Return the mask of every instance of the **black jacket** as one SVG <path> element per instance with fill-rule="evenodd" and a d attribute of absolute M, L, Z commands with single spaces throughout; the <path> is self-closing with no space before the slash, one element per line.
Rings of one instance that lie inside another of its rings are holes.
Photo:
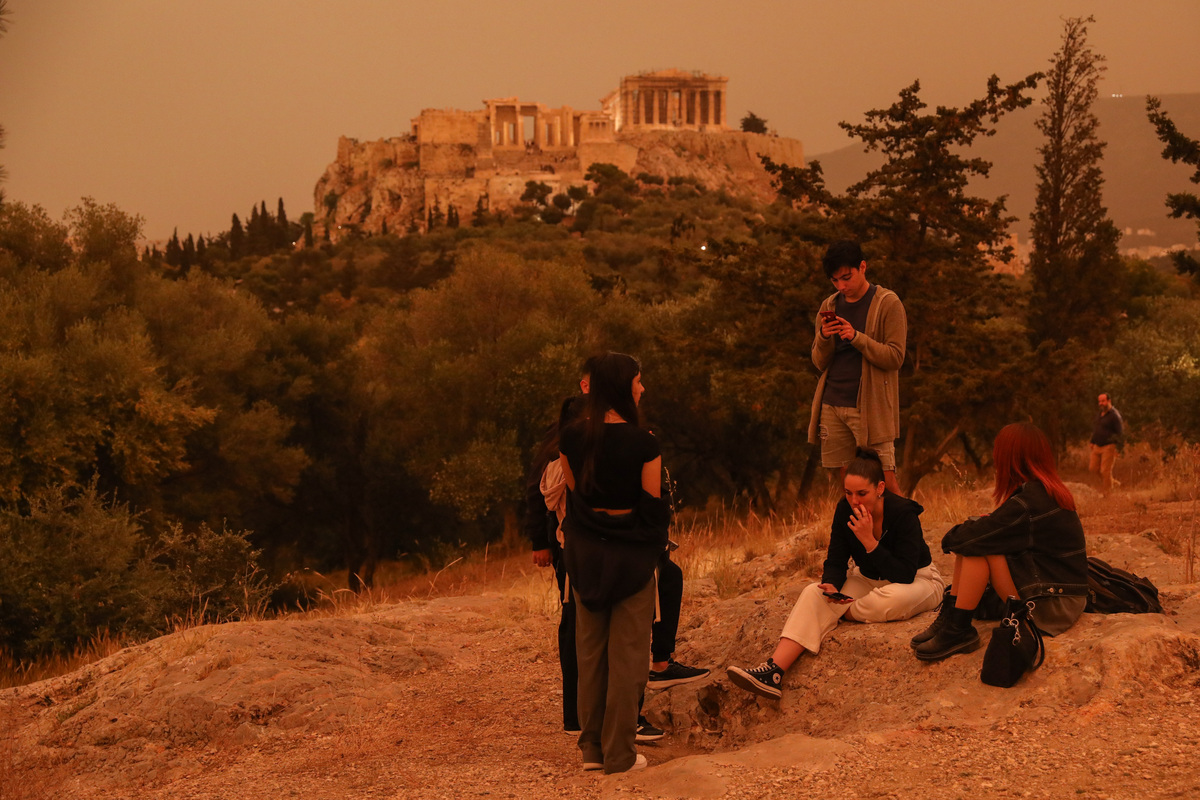
<path fill-rule="evenodd" d="M 848 526 L 851 515 L 851 505 L 843 498 L 837 505 L 832 524 L 828 554 L 824 564 L 822 583 L 828 583 L 840 589 L 847 577 L 849 559 L 853 558 L 861 573 L 868 578 L 896 583 L 912 583 L 917 571 L 931 563 L 931 554 L 924 538 L 919 516 L 925 509 L 914 501 L 885 491 L 884 499 L 883 534 L 875 549 L 869 553 Z"/>
<path fill-rule="evenodd" d="M 652 577 L 655 566 L 667 546 L 671 512 L 667 500 L 643 493 L 631 514 L 613 515 L 594 511 L 581 501 L 575 491 L 567 493 L 567 513 L 563 524 L 564 560 L 573 595 L 591 611 L 602 611 L 640 591 Z"/>
<path fill-rule="evenodd" d="M 942 539 L 943 552 L 967 556 L 1005 555 L 1012 578 L 1022 598 L 1035 599 L 1039 597 L 1082 596 L 1087 595 L 1087 562 L 1084 532 L 1077 513 L 1060 508 L 1039 481 L 1031 481 L 1019 488 L 1012 496 L 989 515 L 970 519 L 951 528 Z"/>

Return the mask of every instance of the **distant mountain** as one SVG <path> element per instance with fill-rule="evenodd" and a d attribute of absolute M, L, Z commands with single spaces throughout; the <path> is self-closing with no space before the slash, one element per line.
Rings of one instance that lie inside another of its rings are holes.
<path fill-rule="evenodd" d="M 1148 253 L 1157 248 L 1180 244 L 1196 246 L 1197 228 L 1193 221 L 1168 219 L 1164 201 L 1168 192 L 1200 191 L 1200 187 L 1189 183 L 1190 169 L 1161 159 L 1162 147 L 1146 117 L 1144 96 L 1100 98 L 1095 105 L 1100 137 L 1108 143 L 1102 168 L 1105 176 L 1104 200 L 1115 224 L 1126 233 L 1121 244 L 1122 250 Z M 1027 242 L 1035 197 L 1037 150 L 1044 140 L 1034 125 L 1043 108 L 1038 104 L 1003 118 L 994 137 L 978 140 L 972 152 L 994 163 L 990 178 L 971 184 L 974 192 L 987 197 L 1007 195 L 1007 210 L 1020 219 L 1013 226 L 1022 242 Z M 839 192 L 862 177 L 881 161 L 877 153 L 863 153 L 858 143 L 809 158 L 821 162 L 829 189 Z M 1185 135 L 1200 139 L 1200 93 L 1162 95 L 1163 106 Z"/>

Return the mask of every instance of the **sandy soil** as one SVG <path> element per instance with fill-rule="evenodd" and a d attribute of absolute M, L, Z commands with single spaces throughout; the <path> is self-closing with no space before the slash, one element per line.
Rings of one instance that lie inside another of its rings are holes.
<path fill-rule="evenodd" d="M 909 798 L 1069 797 L 1110 798 L 1200 797 L 1200 584 L 1182 584 L 1182 559 L 1162 549 L 1176 549 L 1181 521 L 1190 519 L 1192 505 L 1127 497 L 1106 501 L 1079 490 L 1091 553 L 1152 578 L 1162 589 L 1167 615 L 1086 615 L 1070 632 L 1048 641 L 1047 663 L 1011 690 L 988 687 L 977 680 L 984 650 L 928 665 L 913 659 L 906 642 L 929 618 L 882 625 L 841 625 L 816 657 L 806 656 L 788 673 L 782 702 L 761 701 L 727 684 L 725 665 L 757 663 L 770 652 L 789 607 L 811 576 L 792 574 L 789 546 L 739 566 L 745 592 L 721 599 L 711 581 L 688 582 L 678 658 L 714 667 L 713 679 L 649 695 L 646 712 L 670 735 L 642 749 L 652 765 L 643 772 L 607 777 L 582 772 L 573 740 L 562 733 L 553 619 L 524 598 L 495 593 L 402 602 L 352 616 L 240 623 L 192 629 L 134 647 L 63 677 L 0 693 L 0 797 L 4 800 L 144 798 L 602 798 Z M 926 519 L 927 537 L 935 543 L 951 521 Z M 985 640 L 992 624 L 977 623 Z"/>

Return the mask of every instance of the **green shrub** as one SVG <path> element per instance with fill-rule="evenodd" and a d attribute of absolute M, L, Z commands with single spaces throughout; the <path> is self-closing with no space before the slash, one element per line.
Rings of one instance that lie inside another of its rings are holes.
<path fill-rule="evenodd" d="M 55 486 L 28 500 L 24 512 L 12 509 L 0 510 L 0 647 L 15 659 L 69 652 L 105 630 L 136 637 L 161 633 L 178 619 L 207 620 L 233 619 L 260 609 L 268 589 L 255 563 L 258 553 L 250 547 L 243 533 L 215 532 L 202 525 L 196 532 L 186 532 L 175 525 L 154 542 L 128 507 L 105 499 L 93 484 L 79 490 Z"/>

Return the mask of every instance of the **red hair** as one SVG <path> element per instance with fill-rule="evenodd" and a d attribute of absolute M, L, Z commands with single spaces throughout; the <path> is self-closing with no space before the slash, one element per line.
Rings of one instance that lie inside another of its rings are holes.
<path fill-rule="evenodd" d="M 1058 475 L 1053 452 L 1048 439 L 1042 431 L 1030 423 L 1013 423 L 1002 428 L 995 440 L 993 455 L 996 472 L 996 482 L 993 497 L 998 506 L 1011 497 L 1025 482 L 1037 480 L 1041 483 L 1060 508 L 1073 511 L 1077 509 L 1073 497 Z"/>

